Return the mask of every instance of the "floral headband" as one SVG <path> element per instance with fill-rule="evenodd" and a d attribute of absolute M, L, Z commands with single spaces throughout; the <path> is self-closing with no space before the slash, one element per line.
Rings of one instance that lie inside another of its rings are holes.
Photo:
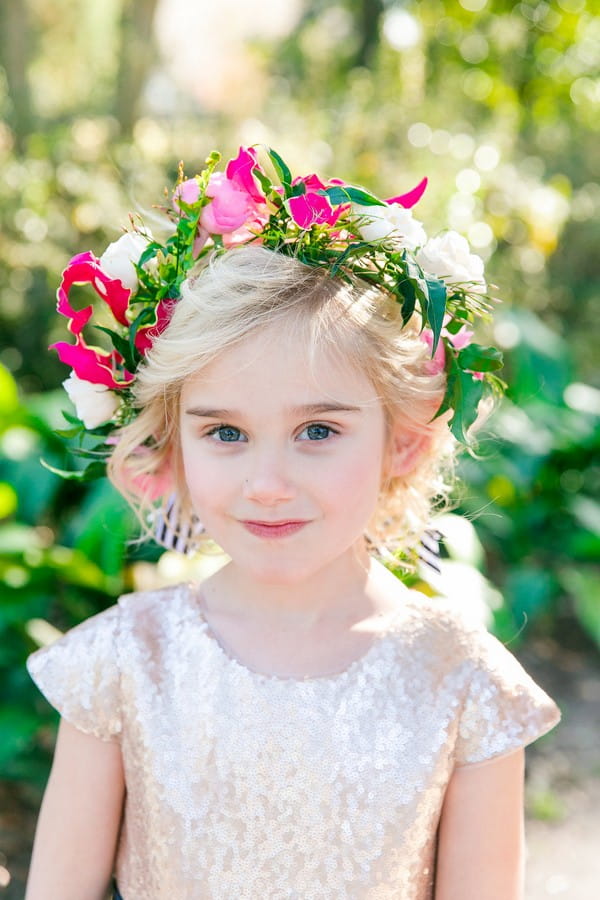
<path fill-rule="evenodd" d="M 116 439 L 112 432 L 135 418 L 131 389 L 139 366 L 154 338 L 165 328 L 189 270 L 210 255 L 253 243 L 293 257 L 307 265 L 325 268 L 331 275 L 348 280 L 358 279 L 388 291 L 399 303 L 404 324 L 417 315 L 421 336 L 431 349 L 430 373 L 446 372 L 446 394 L 437 415 L 450 411 L 449 425 L 457 440 L 468 444 L 467 431 L 476 418 L 478 403 L 486 392 L 502 393 L 505 386 L 495 373 L 503 364 L 499 350 L 472 342 L 475 318 L 489 318 L 491 307 L 481 259 L 472 253 L 466 239 L 452 230 L 428 239 L 421 223 L 410 212 L 427 186 L 427 178 L 409 192 L 383 201 L 362 188 L 334 179 L 324 182 L 315 174 L 294 178 L 279 153 L 267 148 L 263 165 L 254 147 L 241 148 L 222 173 L 216 170 L 221 156 L 213 151 L 200 174 L 187 179 L 180 164 L 178 181 L 167 206 L 161 208 L 172 229 L 164 244 L 155 239 L 141 219 L 131 217 L 131 227 L 97 259 L 90 251 L 77 255 L 67 264 L 57 294 L 57 311 L 66 318 L 74 343 L 62 341 L 51 346 L 73 371 L 64 384 L 78 414 L 64 414 L 71 427 L 58 433 L 80 441 L 72 452 L 87 459 L 86 468 L 70 472 L 54 470 L 68 479 L 88 480 L 101 476 Z M 111 351 L 87 344 L 82 332 L 96 314 L 92 305 L 76 310 L 69 300 L 73 285 L 90 285 L 111 313 L 109 325 L 94 325 L 107 336 Z M 94 447 L 83 444 L 86 433 L 98 439 Z"/>

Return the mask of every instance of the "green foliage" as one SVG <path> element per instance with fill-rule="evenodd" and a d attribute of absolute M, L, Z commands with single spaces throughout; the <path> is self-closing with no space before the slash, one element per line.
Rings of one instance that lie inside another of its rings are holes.
<path fill-rule="evenodd" d="M 463 502 L 464 511 L 476 518 L 476 525 L 486 550 L 491 576 L 504 595 L 506 605 L 496 616 L 498 629 L 504 639 L 512 638 L 523 628 L 552 633 L 559 641 L 577 639 L 570 631 L 574 622 L 600 648 L 600 568 L 600 505 L 598 498 L 600 483 L 600 391 L 572 380 L 569 346 L 530 315 L 511 315 L 503 317 L 503 326 L 512 325 L 519 340 L 508 356 L 510 399 L 502 406 L 493 421 L 493 435 L 481 441 L 481 458 L 464 460 L 463 471 L 468 486 Z"/>
<path fill-rule="evenodd" d="M 54 638 L 54 626 L 65 630 L 109 605 L 127 585 L 126 563 L 129 540 L 134 532 L 132 516 L 106 481 L 89 488 L 62 481 L 39 464 L 40 453 L 60 466 L 67 452 L 50 428 L 56 416 L 54 395 L 35 397 L 19 402 L 15 383 L 5 368 L 0 367 L 0 412 L 0 587 L 0 760 L 3 777 L 44 780 L 47 762 L 43 748 L 56 718 L 27 675 L 24 665 L 26 656 L 46 640 Z"/>

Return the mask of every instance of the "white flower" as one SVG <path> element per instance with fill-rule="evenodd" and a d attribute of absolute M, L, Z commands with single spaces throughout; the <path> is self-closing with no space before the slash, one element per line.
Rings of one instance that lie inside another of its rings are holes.
<path fill-rule="evenodd" d="M 75 373 L 71 371 L 70 377 L 63 382 L 63 386 L 75 407 L 77 416 L 88 429 L 94 428 L 112 419 L 120 405 L 120 401 L 116 393 L 104 385 L 96 384 L 79 378 Z"/>
<path fill-rule="evenodd" d="M 430 239 L 416 254 L 416 259 L 418 263 L 427 274 L 436 276 L 449 284 L 459 285 L 477 293 L 484 293 L 486 289 L 486 283 L 484 277 L 484 263 L 480 257 L 470 252 L 470 246 L 464 237 L 453 231 L 448 231 L 441 235 Z"/>
<path fill-rule="evenodd" d="M 138 287 L 138 279 L 134 264 L 136 264 L 152 238 L 151 234 L 143 235 L 137 232 L 126 232 L 119 239 L 108 246 L 100 258 L 100 265 L 102 269 L 110 278 L 119 279 L 124 287 L 135 293 Z"/>
<path fill-rule="evenodd" d="M 371 242 L 375 242 L 389 237 L 399 246 L 413 250 L 425 243 L 427 238 L 421 222 L 413 218 L 411 211 L 396 203 L 383 206 L 367 206 L 353 205 L 353 214 L 363 220 L 358 226 L 360 233 L 364 240 Z"/>

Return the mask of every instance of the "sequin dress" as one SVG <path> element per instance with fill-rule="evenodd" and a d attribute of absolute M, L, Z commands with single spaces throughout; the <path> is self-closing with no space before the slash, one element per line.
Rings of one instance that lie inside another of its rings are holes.
<path fill-rule="evenodd" d="M 124 900 L 396 900 L 429 900 L 433 895 L 436 834 L 445 789 L 454 768 L 509 753 L 537 738 L 558 723 L 560 711 L 503 645 L 481 628 L 468 625 L 450 605 L 411 592 L 386 632 L 377 636 L 364 654 L 340 674 L 298 680 L 256 673 L 229 656 L 218 642 L 201 613 L 193 589 L 184 586 L 123 596 L 114 606 L 74 628 L 55 643 L 29 656 L 28 670 L 41 690 L 66 719 L 83 731 L 121 744 L 127 789 L 115 867 L 116 878 Z"/>

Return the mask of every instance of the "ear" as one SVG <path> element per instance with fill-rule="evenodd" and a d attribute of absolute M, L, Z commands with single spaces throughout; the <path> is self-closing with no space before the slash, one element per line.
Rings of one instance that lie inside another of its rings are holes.
<path fill-rule="evenodd" d="M 404 476 L 413 470 L 421 457 L 428 449 L 431 439 L 429 435 L 418 434 L 407 432 L 406 427 L 395 424 L 389 437 L 385 473 L 386 477 L 391 478 Z"/>

